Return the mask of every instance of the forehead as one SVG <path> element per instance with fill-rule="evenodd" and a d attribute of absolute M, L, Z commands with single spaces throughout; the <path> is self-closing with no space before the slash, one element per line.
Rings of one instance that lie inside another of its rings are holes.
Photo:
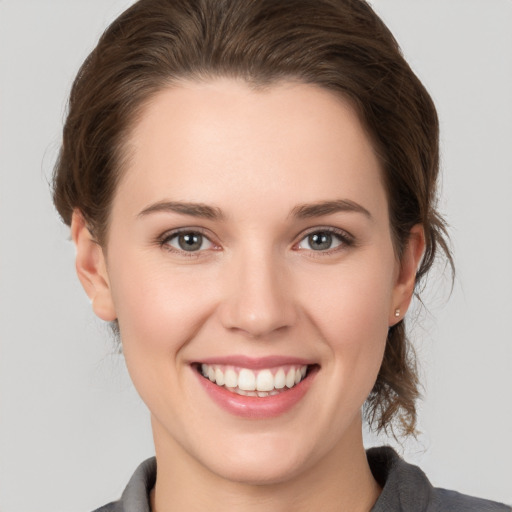
<path fill-rule="evenodd" d="M 129 158 L 117 190 L 117 196 L 129 195 L 140 209 L 147 203 L 159 199 L 190 200 L 209 203 L 237 199 L 246 203 L 248 195 L 287 204 L 337 198 L 347 196 L 370 204 L 384 198 L 380 166 L 368 136 L 350 104 L 333 93 L 313 85 L 287 82 L 256 90 L 244 82 L 227 79 L 219 79 L 208 82 L 184 82 L 161 91 L 148 102 L 133 127 L 127 142 Z"/>

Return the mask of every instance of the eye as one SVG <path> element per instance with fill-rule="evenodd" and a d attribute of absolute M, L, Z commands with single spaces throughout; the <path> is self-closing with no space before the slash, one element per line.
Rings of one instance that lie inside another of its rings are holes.
<path fill-rule="evenodd" d="M 162 241 L 162 245 L 177 251 L 194 252 L 210 249 L 213 247 L 213 243 L 205 236 L 201 233 L 196 231 L 183 231 L 181 232 L 175 233 L 168 236 Z"/>
<path fill-rule="evenodd" d="M 327 251 L 339 248 L 341 246 L 347 246 L 352 245 L 353 241 L 349 235 L 339 230 L 329 229 L 323 229 L 311 232 L 301 240 L 297 246 L 298 249 L 303 250 L 310 250 L 319 252 L 323 251 Z"/>

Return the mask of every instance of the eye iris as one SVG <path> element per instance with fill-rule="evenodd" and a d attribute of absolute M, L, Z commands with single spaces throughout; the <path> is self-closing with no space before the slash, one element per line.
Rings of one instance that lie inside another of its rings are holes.
<path fill-rule="evenodd" d="M 185 233 L 179 235 L 178 240 L 179 245 L 182 250 L 187 251 L 193 251 L 201 249 L 203 239 L 202 235 L 197 233 Z"/>
<path fill-rule="evenodd" d="M 324 232 L 320 232 L 309 235 L 308 239 L 310 246 L 313 250 L 325 250 L 330 248 L 332 244 L 332 235 L 328 233 Z"/>

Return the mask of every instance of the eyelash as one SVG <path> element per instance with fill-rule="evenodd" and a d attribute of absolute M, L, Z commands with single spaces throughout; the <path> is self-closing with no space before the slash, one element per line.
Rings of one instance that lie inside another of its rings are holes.
<path fill-rule="evenodd" d="M 181 250 L 171 246 L 170 241 L 184 234 L 199 235 L 205 239 L 214 246 L 215 245 L 201 228 L 183 228 L 169 232 L 166 232 L 159 237 L 158 236 L 157 242 L 159 246 L 169 252 L 177 254 L 184 257 L 195 258 L 199 257 L 205 250 L 189 251 Z"/>
<path fill-rule="evenodd" d="M 340 243 L 338 246 L 329 249 L 316 251 L 312 249 L 297 249 L 300 250 L 308 250 L 311 254 L 311 256 L 316 257 L 328 256 L 334 253 L 336 253 L 355 245 L 355 237 L 342 229 L 331 227 L 324 227 L 320 226 L 311 229 L 302 235 L 301 239 L 293 246 L 296 247 L 312 235 L 317 234 L 327 234 L 337 238 Z"/>
<path fill-rule="evenodd" d="M 297 248 L 298 251 L 309 251 L 315 257 L 327 256 L 347 248 L 355 245 L 355 238 L 347 232 L 338 228 L 330 227 L 324 227 L 320 226 L 311 229 L 302 235 L 299 241 L 292 246 L 295 248 L 313 234 L 325 234 L 332 235 L 341 243 L 336 247 L 324 250 L 303 249 Z M 215 247 L 217 247 L 215 243 L 211 241 L 207 234 L 201 228 L 187 228 L 166 232 L 157 238 L 157 243 L 161 248 L 184 257 L 191 257 L 189 258 L 199 257 L 206 249 L 194 251 L 181 250 L 171 246 L 170 241 L 183 234 L 200 235 Z"/>

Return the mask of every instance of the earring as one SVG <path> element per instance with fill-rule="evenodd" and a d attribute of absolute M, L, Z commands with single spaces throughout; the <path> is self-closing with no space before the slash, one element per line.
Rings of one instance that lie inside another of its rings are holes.
<path fill-rule="evenodd" d="M 395 318 L 396 317 L 399 317 L 400 315 L 400 308 L 397 308 L 394 313 Z"/>

